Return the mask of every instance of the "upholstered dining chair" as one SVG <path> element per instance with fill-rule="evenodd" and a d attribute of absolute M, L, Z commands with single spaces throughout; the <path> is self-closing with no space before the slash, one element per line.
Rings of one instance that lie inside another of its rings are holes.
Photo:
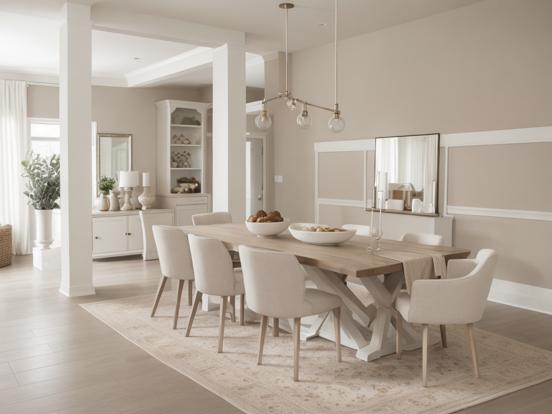
<path fill-rule="evenodd" d="M 244 246 L 240 246 L 239 250 L 242 264 L 245 288 L 248 300 L 248 307 L 261 315 L 259 350 L 257 364 L 261 365 L 268 321 L 268 317 L 294 319 L 293 337 L 294 347 L 294 362 L 293 381 L 299 381 L 299 358 L 301 317 L 324 313 L 332 311 L 334 319 L 337 362 L 341 362 L 340 317 L 341 300 L 338 296 L 316 289 L 305 288 L 305 271 L 294 255 Z"/>
<path fill-rule="evenodd" d="M 204 213 L 196 214 L 192 216 L 192 221 L 193 225 L 206 225 L 232 223 L 232 215 L 228 212 L 213 212 L 211 213 Z"/>
<path fill-rule="evenodd" d="M 448 260 L 447 279 L 433 279 L 417 280 L 413 282 L 410 296 L 405 292 L 401 292 L 395 303 L 397 323 L 396 336 L 396 345 L 397 357 L 400 358 L 401 352 L 400 343 L 401 339 L 402 319 L 410 323 L 422 324 L 423 328 L 422 348 L 422 385 L 427 386 L 428 325 L 434 325 L 461 324 L 466 326 L 468 340 L 471 351 L 472 360 L 475 377 L 479 378 L 479 371 L 473 329 L 473 324 L 482 318 L 490 288 L 497 259 L 496 251 L 489 249 L 481 249 L 474 259 L 464 259 Z"/>
<path fill-rule="evenodd" d="M 151 313 L 151 317 L 154 317 L 162 294 L 166 283 L 169 278 L 178 280 L 177 301 L 174 316 L 173 329 L 177 328 L 178 317 L 182 293 L 185 281 L 187 281 L 188 287 L 188 305 L 191 305 L 193 292 L 192 284 L 194 280 L 194 274 L 188 241 L 188 236 L 183 230 L 176 226 L 158 225 L 153 225 L 152 229 L 159 259 L 162 277 L 160 281 L 159 285 Z"/>
<path fill-rule="evenodd" d="M 428 233 L 406 233 L 402 235 L 401 241 L 414 243 L 427 245 L 434 246 L 443 245 L 443 238 L 441 235 Z"/>
<path fill-rule="evenodd" d="M 227 250 L 221 241 L 204 237 L 189 234 L 189 241 L 194 271 L 195 273 L 196 293 L 186 332 L 186 336 L 190 335 L 191 330 L 199 302 L 203 294 L 218 296 L 221 298 L 220 307 L 218 350 L 220 354 L 223 350 L 223 345 L 225 318 L 227 302 L 230 297 L 234 297 L 239 294 L 241 300 L 240 317 L 240 324 L 244 326 L 244 316 L 245 294 L 242 274 L 241 269 L 237 269 L 233 268 L 231 260 Z"/>
<path fill-rule="evenodd" d="M 345 224 L 341 226 L 343 229 L 352 230 L 356 230 L 356 234 L 362 236 L 370 236 L 370 230 L 371 230 L 369 225 L 351 224 Z"/>
<path fill-rule="evenodd" d="M 204 213 L 196 214 L 192 216 L 192 221 L 193 225 L 210 225 L 232 223 L 232 215 L 228 212 L 213 212 L 209 213 Z M 233 267 L 238 268 L 240 267 L 240 262 L 238 252 L 231 251 L 227 253 L 229 253 L 232 260 Z M 232 323 L 236 321 L 235 313 L 236 314 L 235 298 L 233 295 L 230 299 L 230 311 Z"/>

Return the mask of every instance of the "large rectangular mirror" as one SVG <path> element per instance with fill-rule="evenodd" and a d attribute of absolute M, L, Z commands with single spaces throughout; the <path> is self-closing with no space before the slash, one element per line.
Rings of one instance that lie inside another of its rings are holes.
<path fill-rule="evenodd" d="M 388 137 L 380 137 L 375 139 L 375 193 L 376 207 L 382 206 L 387 212 L 393 212 L 436 215 L 438 211 L 438 181 L 439 159 L 439 133 L 431 134 Z"/>
<path fill-rule="evenodd" d="M 98 133 L 96 145 L 96 184 L 102 176 L 111 177 L 118 181 L 118 175 L 119 171 L 127 171 L 132 170 L 132 134 Z"/>

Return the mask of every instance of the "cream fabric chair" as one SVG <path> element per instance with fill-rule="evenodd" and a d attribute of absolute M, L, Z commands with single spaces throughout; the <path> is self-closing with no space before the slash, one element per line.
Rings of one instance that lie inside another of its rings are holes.
<path fill-rule="evenodd" d="M 230 213 L 226 212 L 213 212 L 211 213 L 206 213 L 196 214 L 192 216 L 193 225 L 206 225 L 232 223 L 232 217 Z"/>
<path fill-rule="evenodd" d="M 173 329 L 177 328 L 178 318 L 183 287 L 185 281 L 188 281 L 188 305 L 192 305 L 192 285 L 194 278 L 194 274 L 188 241 L 188 236 L 183 230 L 175 226 L 153 225 L 152 229 L 159 259 L 162 277 L 158 289 L 150 317 L 154 317 L 163 291 L 168 278 L 176 279 L 178 282 L 177 301 L 174 316 Z"/>
<path fill-rule="evenodd" d="M 496 251 L 489 249 L 484 249 L 479 251 L 475 259 L 449 260 L 447 271 L 448 279 L 435 279 L 417 280 L 413 282 L 412 289 L 410 297 L 406 292 L 402 292 L 397 299 L 395 305 L 397 322 L 396 339 L 397 357 L 400 358 L 401 352 L 400 348 L 402 319 L 410 323 L 423 324 L 423 366 L 422 371 L 423 385 L 427 386 L 427 371 L 428 325 L 466 324 L 475 377 L 479 377 L 477 357 L 472 327 L 474 323 L 480 320 L 483 314 L 490 288 L 497 259 Z"/>
<path fill-rule="evenodd" d="M 209 213 L 203 213 L 197 214 L 192 216 L 192 221 L 193 225 L 210 225 L 232 223 L 232 215 L 228 212 L 213 212 Z M 241 267 L 238 253 L 230 250 L 229 254 L 232 260 L 233 267 L 237 268 Z M 230 300 L 230 311 L 232 323 L 236 321 L 235 314 L 236 310 L 235 301 L 235 297 L 231 295 Z"/>
<path fill-rule="evenodd" d="M 263 349 L 268 321 L 268 317 L 294 319 L 293 337 L 294 345 L 294 381 L 298 381 L 300 332 L 301 326 L 301 317 L 333 311 L 335 330 L 337 361 L 341 362 L 340 319 L 341 299 L 337 296 L 320 290 L 305 288 L 305 271 L 299 263 L 296 257 L 290 254 L 240 246 L 239 251 L 243 267 L 245 288 L 248 300 L 248 307 L 262 316 L 261 320 L 258 365 L 262 363 Z"/>
<path fill-rule="evenodd" d="M 401 241 L 434 246 L 443 245 L 443 238 L 441 235 L 428 233 L 406 233 L 402 236 Z"/>
<path fill-rule="evenodd" d="M 356 234 L 362 236 L 370 236 L 370 227 L 369 225 L 351 224 L 345 224 L 341 227 L 348 230 L 356 230 Z"/>
<path fill-rule="evenodd" d="M 196 289 L 196 293 L 185 336 L 189 336 L 197 309 L 202 294 L 206 294 L 221 297 L 220 312 L 218 352 L 223 352 L 223 344 L 225 317 L 228 298 L 234 297 L 240 294 L 241 301 L 240 324 L 244 326 L 244 296 L 245 294 L 242 273 L 240 269 L 234 269 L 229 255 L 227 250 L 221 241 L 217 240 L 193 235 L 189 235 L 189 241 L 195 275 Z"/>

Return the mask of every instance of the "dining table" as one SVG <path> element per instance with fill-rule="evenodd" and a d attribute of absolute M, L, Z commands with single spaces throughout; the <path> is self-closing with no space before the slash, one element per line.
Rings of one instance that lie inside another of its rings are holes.
<path fill-rule="evenodd" d="M 401 254 L 423 258 L 442 257 L 445 262 L 451 259 L 459 259 L 469 257 L 470 251 L 462 248 L 447 246 L 432 246 L 400 241 L 383 239 L 379 240 L 380 251 L 373 251 L 371 237 L 356 236 L 339 245 L 314 245 L 297 240 L 287 231 L 272 237 L 260 237 L 248 231 L 244 223 L 228 223 L 202 226 L 182 226 L 183 231 L 187 233 L 221 240 L 230 251 L 238 251 L 239 246 L 244 245 L 294 254 L 306 270 L 307 280 L 319 289 L 332 293 L 340 297 L 343 303 L 341 313 L 341 336 L 342 344 L 356 350 L 356 357 L 367 362 L 395 352 L 395 323 L 393 305 L 405 282 L 403 262 L 400 260 Z M 302 327 L 301 338 L 305 340 L 319 336 L 330 340 L 334 340 L 333 316 L 325 314 L 312 318 L 307 325 Z M 402 338 L 402 350 L 412 350 L 421 347 L 420 336 L 414 328 L 403 321 L 401 334 Z M 359 287 L 367 290 L 369 302 L 363 301 L 356 292 Z"/>

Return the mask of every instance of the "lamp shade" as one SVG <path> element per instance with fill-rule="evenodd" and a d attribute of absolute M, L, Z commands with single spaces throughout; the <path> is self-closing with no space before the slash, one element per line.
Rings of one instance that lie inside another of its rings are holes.
<path fill-rule="evenodd" d="M 151 180 L 150 173 L 148 172 L 143 172 L 142 175 L 142 185 L 143 187 L 147 187 L 151 186 Z"/>
<path fill-rule="evenodd" d="M 139 171 L 120 171 L 119 174 L 119 186 L 123 188 L 132 188 L 137 187 L 140 183 L 140 175 Z"/>

